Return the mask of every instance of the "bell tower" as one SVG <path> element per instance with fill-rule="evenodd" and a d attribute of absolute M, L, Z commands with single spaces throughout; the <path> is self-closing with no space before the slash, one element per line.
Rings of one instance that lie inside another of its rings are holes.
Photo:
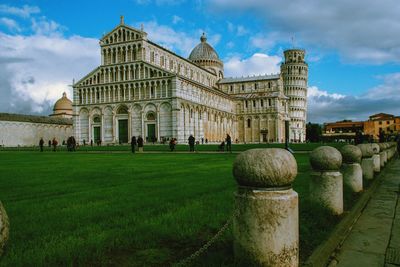
<path fill-rule="evenodd" d="M 293 142 L 305 142 L 306 138 L 306 126 L 307 104 L 308 73 L 308 65 L 305 61 L 305 50 L 301 49 L 289 49 L 284 51 L 284 63 L 281 64 L 281 72 L 283 79 L 284 92 L 287 97 L 289 97 L 289 115 L 290 119 L 289 128 L 289 140 Z"/>

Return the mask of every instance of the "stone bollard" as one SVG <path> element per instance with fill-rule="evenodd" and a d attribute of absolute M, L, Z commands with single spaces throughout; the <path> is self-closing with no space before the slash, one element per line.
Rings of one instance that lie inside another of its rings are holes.
<path fill-rule="evenodd" d="M 343 176 L 343 181 L 346 186 L 353 192 L 359 192 L 363 190 L 362 168 L 360 164 L 362 156 L 362 152 L 357 146 L 351 145 L 344 145 L 340 150 L 342 156 L 343 162 L 341 167 L 341 171 Z"/>
<path fill-rule="evenodd" d="M 389 141 L 387 145 L 389 147 L 387 148 L 388 154 L 388 159 L 391 160 L 393 156 L 392 143 L 390 142 Z"/>
<path fill-rule="evenodd" d="M 374 178 L 374 166 L 372 157 L 374 154 L 373 150 L 370 144 L 360 144 L 356 146 L 359 147 L 362 153 L 362 159 L 361 164 L 363 176 L 364 179 L 370 180 Z"/>
<path fill-rule="evenodd" d="M 390 154 L 389 150 L 390 146 L 389 143 L 386 142 L 385 145 L 385 150 L 387 157 L 387 162 L 390 160 L 389 155 L 390 157 L 389 153 Z"/>
<path fill-rule="evenodd" d="M 388 160 L 391 160 L 395 154 L 396 148 L 396 143 L 394 142 L 388 142 Z"/>
<path fill-rule="evenodd" d="M 9 236 L 9 224 L 8 217 L 4 208 L 1 202 L 0 203 L 0 256 L 2 255 L 3 251 Z"/>
<path fill-rule="evenodd" d="M 273 148 L 271 149 L 254 149 L 248 150 L 238 155 L 233 165 L 233 174 L 238 184 L 238 189 L 235 195 L 235 209 L 237 213 L 233 222 L 234 248 L 235 264 L 241 266 L 299 266 L 299 237 L 298 196 L 291 185 L 297 174 L 297 164 L 293 155 L 284 149 Z"/>
<path fill-rule="evenodd" d="M 379 156 L 380 150 L 379 145 L 376 143 L 372 143 L 370 144 L 373 150 L 374 154 L 372 157 L 373 161 L 374 168 L 374 172 L 379 173 L 380 171 L 380 154 Z"/>
<path fill-rule="evenodd" d="M 397 143 L 395 142 L 390 142 L 391 148 L 390 147 L 391 151 L 391 158 L 392 158 L 396 155 L 397 149 Z"/>
<path fill-rule="evenodd" d="M 387 160 L 387 154 L 385 150 L 386 147 L 384 143 L 379 143 L 378 146 L 379 144 L 380 154 L 379 152 L 380 160 L 380 166 L 382 169 L 385 165 Z"/>
<path fill-rule="evenodd" d="M 322 146 L 313 150 L 310 154 L 310 162 L 314 171 L 311 175 L 310 188 L 310 197 L 315 202 L 320 203 L 328 209 L 332 214 L 339 215 L 343 213 L 343 177 L 339 170 L 342 164 L 342 157 L 340 152 L 335 148 L 327 146 Z"/>
<path fill-rule="evenodd" d="M 386 155 L 385 158 L 385 165 L 388 163 L 389 159 L 389 153 L 388 149 L 389 147 L 388 143 L 384 142 L 386 143 L 383 143 L 384 147 L 383 151 L 384 151 Z"/>

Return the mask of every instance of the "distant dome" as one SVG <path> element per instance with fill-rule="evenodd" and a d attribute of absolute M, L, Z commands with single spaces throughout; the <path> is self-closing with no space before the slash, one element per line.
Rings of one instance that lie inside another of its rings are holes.
<path fill-rule="evenodd" d="M 192 51 L 189 57 L 189 60 L 193 61 L 198 60 L 220 60 L 218 55 L 217 53 L 212 46 L 207 43 L 207 39 L 204 33 L 203 34 L 200 39 L 201 41 Z"/>
<path fill-rule="evenodd" d="M 58 100 L 56 102 L 53 109 L 53 114 L 50 116 L 65 117 L 72 117 L 72 102 L 69 98 L 68 100 L 66 93 L 64 92 L 61 98 Z"/>
<path fill-rule="evenodd" d="M 194 48 L 190 54 L 188 59 L 194 63 L 210 71 L 215 74 L 219 79 L 223 78 L 223 64 L 219 57 L 217 53 L 212 46 L 207 43 L 207 39 L 204 32 L 200 39 L 201 42 Z"/>

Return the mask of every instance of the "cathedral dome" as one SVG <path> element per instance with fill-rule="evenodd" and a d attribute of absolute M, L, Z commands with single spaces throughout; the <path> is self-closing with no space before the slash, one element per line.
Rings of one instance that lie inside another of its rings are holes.
<path fill-rule="evenodd" d="M 217 53 L 212 46 L 207 43 L 207 39 L 204 32 L 200 39 L 201 42 L 192 50 L 188 59 L 194 63 L 202 67 L 215 74 L 219 79 L 223 78 L 223 64 L 219 57 Z"/>
<path fill-rule="evenodd" d="M 71 100 L 67 98 L 66 93 L 64 92 L 61 98 L 58 100 L 56 102 L 53 109 L 53 112 L 52 116 L 65 117 L 72 117 L 72 102 Z"/>
<path fill-rule="evenodd" d="M 218 55 L 217 53 L 212 46 L 207 43 L 207 39 L 204 33 L 203 34 L 200 39 L 201 41 L 192 51 L 189 56 L 189 60 L 193 61 L 198 60 L 220 60 Z"/>

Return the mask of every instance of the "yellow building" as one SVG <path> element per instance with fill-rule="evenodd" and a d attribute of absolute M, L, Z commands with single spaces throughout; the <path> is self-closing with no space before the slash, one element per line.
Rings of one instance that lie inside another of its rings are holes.
<path fill-rule="evenodd" d="M 383 113 L 379 113 L 370 116 L 368 121 L 364 121 L 364 134 L 368 135 L 373 136 L 374 139 L 379 139 L 379 134 L 382 130 L 385 134 L 394 135 L 398 134 L 400 130 L 400 125 L 395 123 L 399 123 L 400 117 L 395 117 L 394 115 L 390 114 Z"/>

